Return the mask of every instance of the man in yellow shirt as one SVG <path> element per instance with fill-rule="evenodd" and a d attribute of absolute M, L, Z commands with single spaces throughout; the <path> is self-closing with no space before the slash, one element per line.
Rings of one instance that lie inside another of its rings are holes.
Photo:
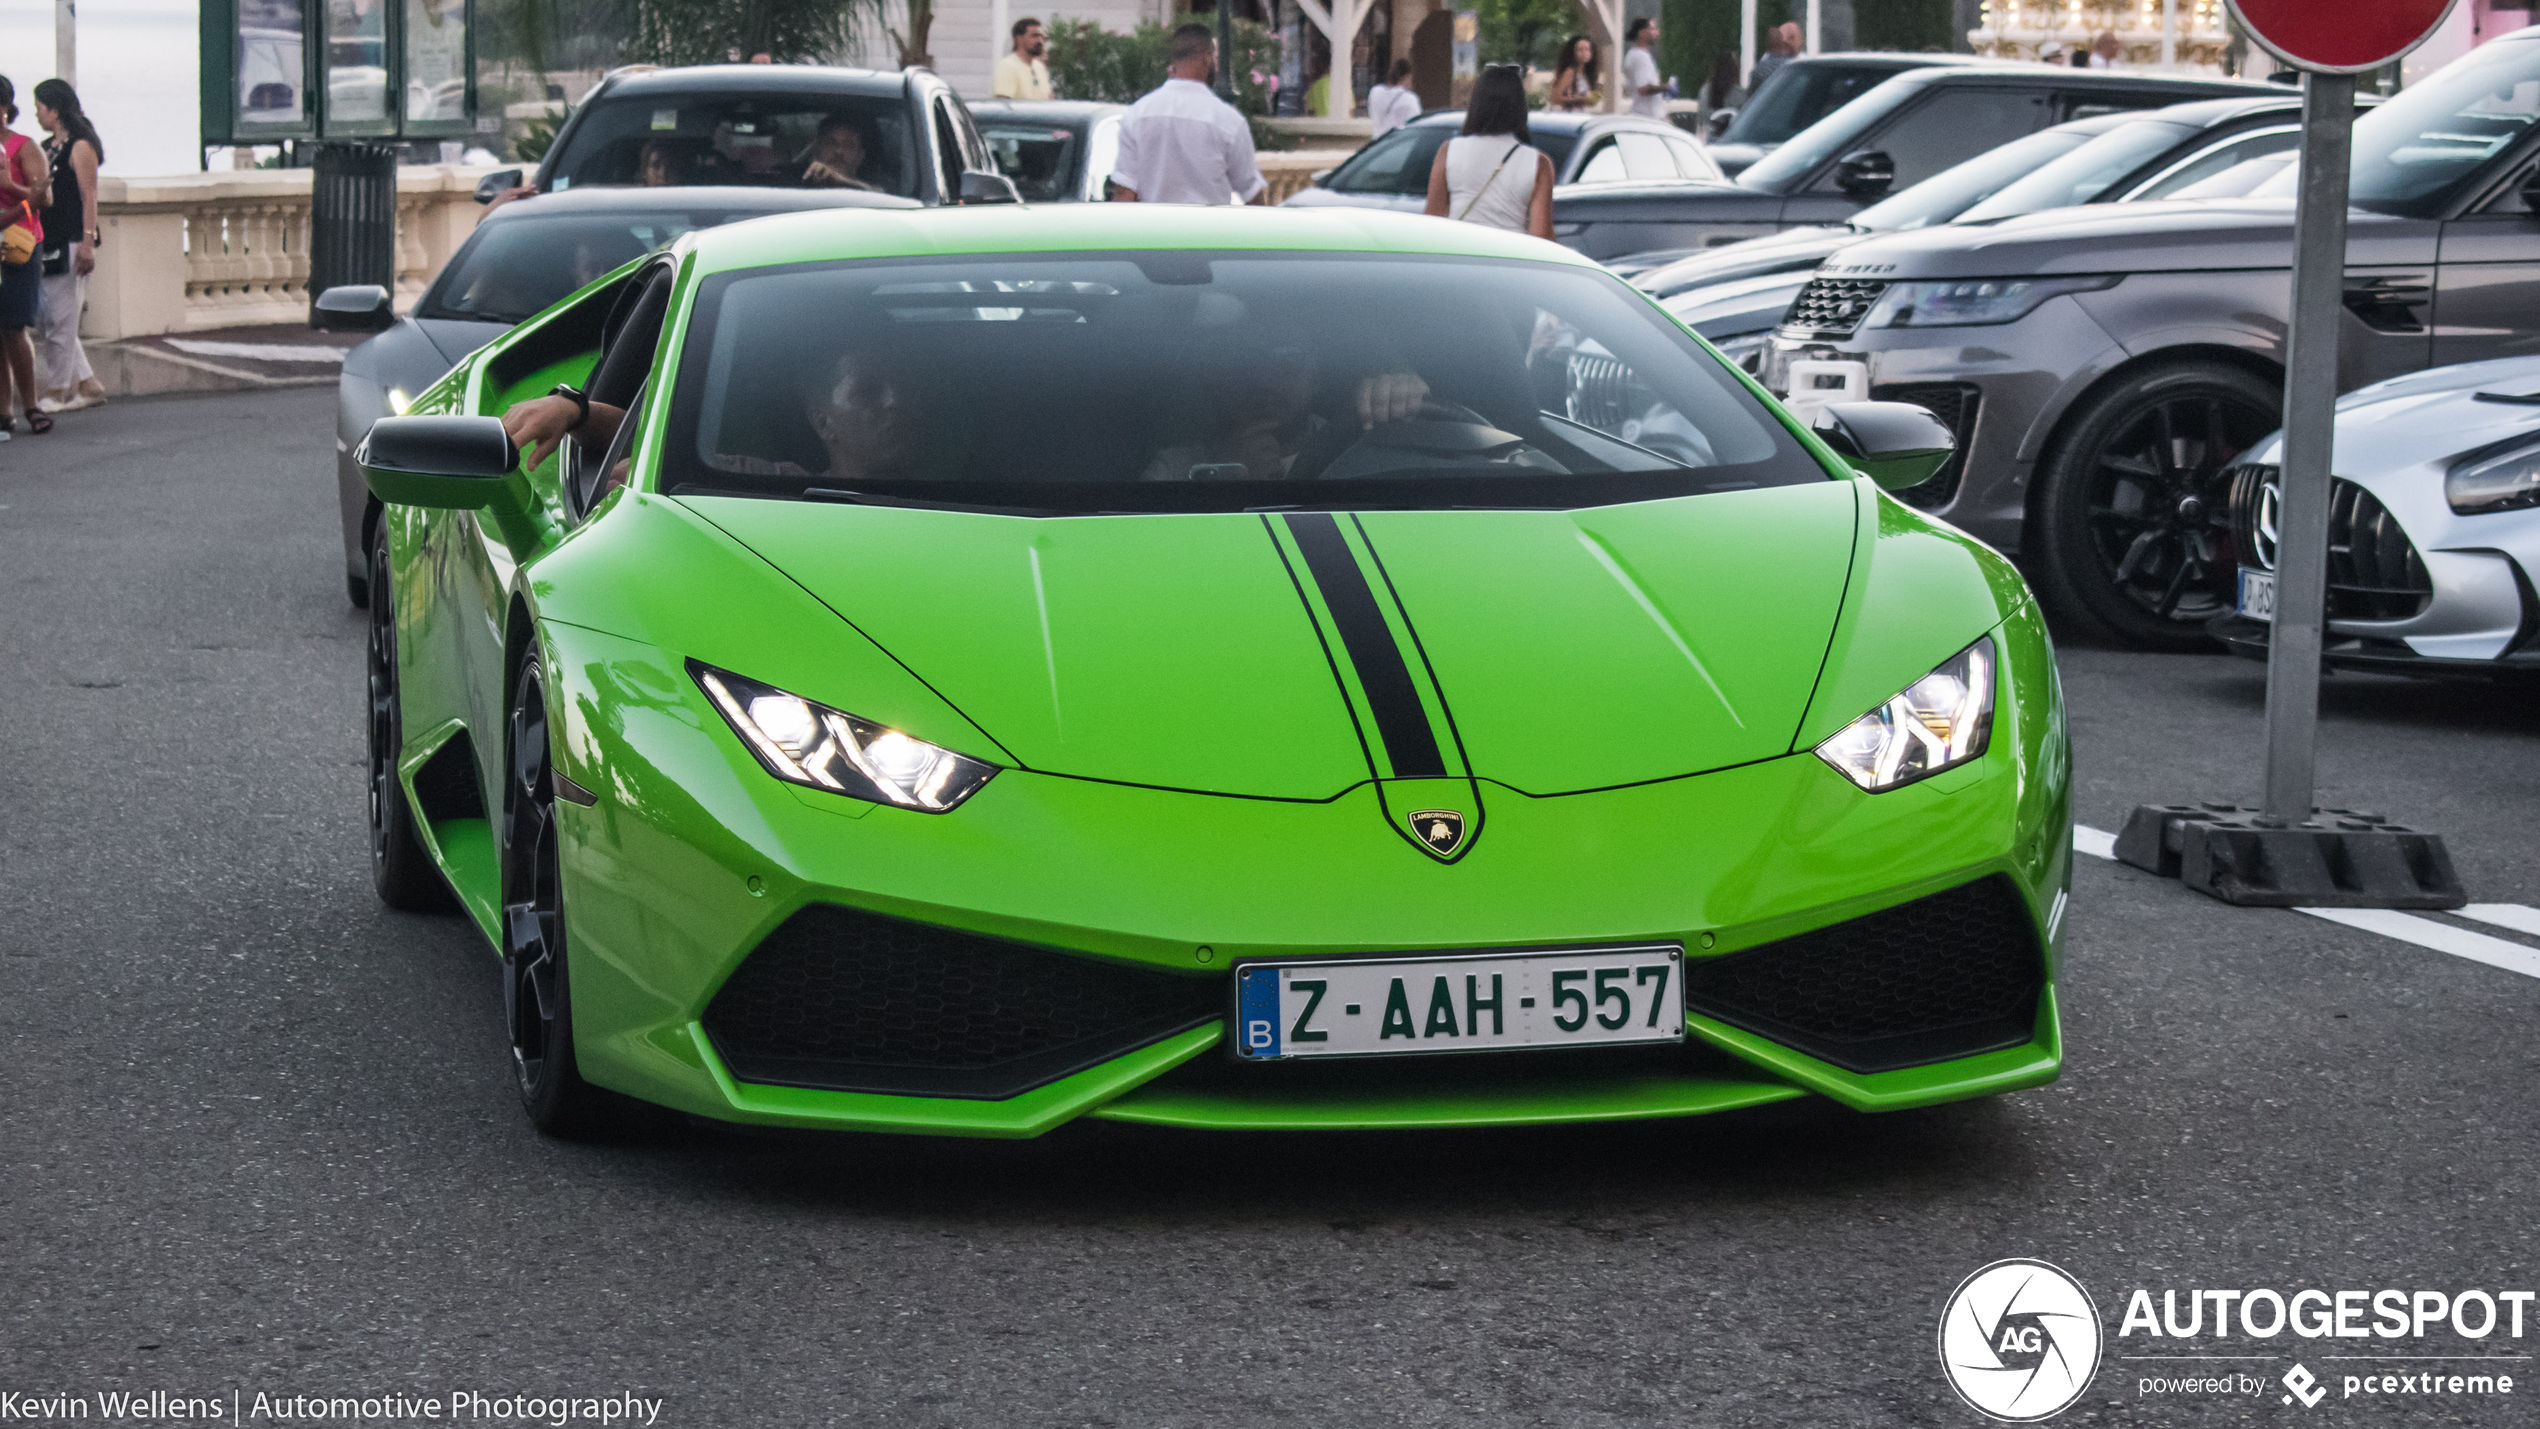
<path fill-rule="evenodd" d="M 1029 17 L 1015 21 L 1011 30 L 1013 48 L 1010 54 L 1000 59 L 993 70 L 992 91 L 994 97 L 1008 99 L 1047 100 L 1054 97 L 1044 59 L 1048 41 L 1041 21 Z"/>

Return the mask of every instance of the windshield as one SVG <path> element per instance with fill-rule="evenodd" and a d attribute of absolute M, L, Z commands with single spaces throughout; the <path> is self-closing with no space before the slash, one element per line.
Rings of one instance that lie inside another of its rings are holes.
<path fill-rule="evenodd" d="M 1762 145 L 1779 145 L 1897 72 L 1894 68 L 1794 62 L 1774 73 L 1737 115 L 1717 142 Z"/>
<path fill-rule="evenodd" d="M 1052 515 L 1290 508 L 1574 507 L 1828 479 L 1788 433 L 1722 365 L 1638 294 L 1601 270 L 1540 263 L 1403 255 L 1161 252 L 990 256 L 834 263 L 718 274 L 700 284 L 683 353 L 658 484 L 672 493 L 934 504 Z"/>
<path fill-rule="evenodd" d="M 1046 125 L 1022 124 L 1006 121 L 984 121 L 978 126 L 1001 173 L 1013 182 L 1024 201 L 1050 201 L 1074 198 L 1078 135 L 1073 130 Z"/>
<path fill-rule="evenodd" d="M 2178 145 L 2196 132 L 2192 126 L 2171 121 L 2144 119 L 2119 125 L 2014 183 L 1960 215 L 1960 222 L 1983 223 L 2090 202 L 2120 179 Z"/>
<path fill-rule="evenodd" d="M 1736 181 L 1741 185 L 1771 193 L 1786 193 L 1839 151 L 1849 146 L 1881 120 L 1915 96 L 1922 86 L 1908 74 L 1884 82 L 1848 102 L 1745 170 Z"/>
<path fill-rule="evenodd" d="M 1950 221 L 2018 179 L 2085 144 L 2091 136 L 2074 130 L 2058 129 L 2027 136 L 1959 164 L 1855 214 L 1849 223 L 1867 232 L 1901 232 Z"/>
<path fill-rule="evenodd" d="M 905 103 L 896 97 L 804 96 L 727 97 L 689 95 L 651 98 L 632 96 L 599 101 L 585 110 L 549 177 L 551 192 L 596 185 L 665 186 L 706 184 L 809 188 L 862 188 L 913 198 L 918 195 L 918 170 Z"/>
<path fill-rule="evenodd" d="M 1332 191 L 1425 196 L 1437 149 L 1460 131 L 1457 123 L 1426 123 L 1398 128 L 1366 145 L 1334 171 L 1327 185 Z M 1551 159 L 1556 175 L 1560 173 L 1577 141 L 1577 131 L 1553 132 L 1530 130 L 1529 141 Z"/>
<path fill-rule="evenodd" d="M 417 317 L 513 323 L 539 312 L 602 275 L 697 228 L 715 226 L 727 215 L 664 212 L 648 214 L 576 215 L 506 217 L 483 224 L 462 247 L 417 306 Z"/>
<path fill-rule="evenodd" d="M 2358 208 L 2399 216 L 2432 216 L 2472 172 L 2528 131 L 2540 111 L 2540 42 L 2497 42 L 2473 51 L 2356 119 L 2353 142 L 2349 203 Z M 2297 194 L 2299 165 L 2291 163 L 2251 193 L 2258 197 L 2293 197 Z"/>

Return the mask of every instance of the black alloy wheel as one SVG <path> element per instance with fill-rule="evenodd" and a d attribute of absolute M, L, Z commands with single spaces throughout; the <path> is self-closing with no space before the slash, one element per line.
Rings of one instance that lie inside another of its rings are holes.
<path fill-rule="evenodd" d="M 368 806 L 371 863 L 376 893 L 389 907 L 412 912 L 444 911 L 453 905 L 448 888 L 427 853 L 399 776 L 398 764 L 403 745 L 398 680 L 395 604 L 391 597 L 388 539 L 384 524 L 372 538 L 369 553 L 369 590 L 377 596 L 369 608 L 367 651 Z"/>
<path fill-rule="evenodd" d="M 501 926 L 504 940 L 505 1008 L 519 1091 L 527 1114 L 540 1132 L 567 1138 L 600 1130 L 610 1108 L 607 1096 L 581 1079 L 574 1054 L 552 758 L 541 660 L 533 652 L 519 661 L 510 708 L 501 854 Z"/>
<path fill-rule="evenodd" d="M 2137 648 L 2181 651 L 2211 649 L 2205 623 L 2235 608 L 2236 582 L 2226 470 L 2280 422 L 2280 391 L 2274 383 L 2233 365 L 2189 360 L 2148 369 L 2085 399 L 2040 467 L 2037 514 L 2039 591 L 2057 613 L 2092 634 Z"/>

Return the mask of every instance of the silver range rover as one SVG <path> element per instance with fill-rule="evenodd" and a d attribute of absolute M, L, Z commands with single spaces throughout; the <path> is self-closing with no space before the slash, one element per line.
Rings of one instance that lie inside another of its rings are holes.
<path fill-rule="evenodd" d="M 1974 229 L 1943 227 L 1866 240 L 1837 254 L 1795 298 L 1762 363 L 1765 384 L 1799 404 L 1848 395 L 1923 403 L 1956 429 L 1963 458 L 1908 499 L 2020 558 L 2041 596 L 2071 630 L 2150 648 L 2211 648 L 2204 626 L 2235 607 L 2237 570 L 2228 514 L 2231 468 L 2278 423 L 2289 294 L 2293 169 L 2284 170 L 2240 200 L 2180 201 L 2061 210 Z M 2492 41 L 2396 96 L 2356 123 L 2340 390 L 2439 365 L 2540 352 L 2540 27 Z"/>

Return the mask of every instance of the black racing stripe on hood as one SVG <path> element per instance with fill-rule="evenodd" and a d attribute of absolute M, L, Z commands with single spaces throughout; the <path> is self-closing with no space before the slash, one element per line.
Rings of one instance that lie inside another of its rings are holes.
<path fill-rule="evenodd" d="M 1442 754 L 1412 676 L 1361 567 L 1342 534 L 1335 518 L 1329 513 L 1291 513 L 1283 517 L 1341 637 L 1362 688 L 1395 778 L 1444 777 L 1447 773 Z"/>

